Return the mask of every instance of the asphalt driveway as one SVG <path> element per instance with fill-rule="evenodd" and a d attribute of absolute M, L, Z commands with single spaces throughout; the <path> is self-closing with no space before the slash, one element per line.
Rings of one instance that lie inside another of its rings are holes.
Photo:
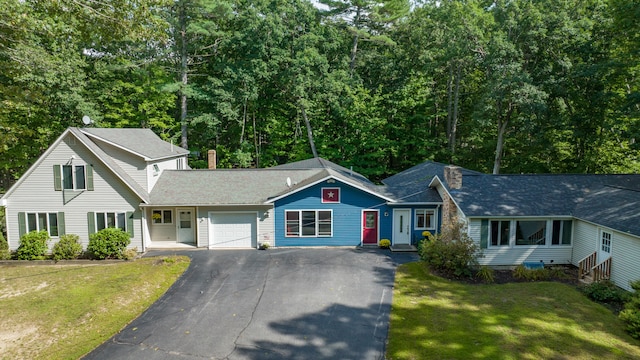
<path fill-rule="evenodd" d="M 189 256 L 192 262 L 189 268 L 167 293 L 138 318 L 111 339 L 86 356 L 85 359 L 383 359 L 389 323 L 389 315 L 395 269 L 398 264 L 418 259 L 415 253 L 393 253 L 381 250 L 342 249 L 271 249 L 267 251 L 247 250 L 227 250 L 219 251 L 199 250 L 179 252 L 150 252 L 148 256 L 171 254 L 175 253 Z"/>

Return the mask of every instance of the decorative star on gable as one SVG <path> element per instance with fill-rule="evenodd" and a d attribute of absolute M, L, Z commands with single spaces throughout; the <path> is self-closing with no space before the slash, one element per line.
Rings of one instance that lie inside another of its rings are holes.
<path fill-rule="evenodd" d="M 325 203 L 339 203 L 340 201 L 340 188 L 322 188 L 322 202 Z"/>

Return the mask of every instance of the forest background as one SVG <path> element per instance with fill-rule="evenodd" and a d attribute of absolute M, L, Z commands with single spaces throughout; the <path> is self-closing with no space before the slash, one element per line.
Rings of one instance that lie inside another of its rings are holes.
<path fill-rule="evenodd" d="M 431 1 L 319 0 L 322 4 L 301 0 L 0 0 L 0 191 L 5 191 L 68 126 L 82 126 L 82 116 L 90 116 L 98 127 L 148 127 L 163 138 L 192 151 L 191 167 L 206 167 L 206 150 L 217 149 L 220 167 L 265 167 L 318 155 L 378 180 L 429 159 L 492 173 L 634 173 L 640 171 L 640 40 L 640 0 L 505 0 Z"/>

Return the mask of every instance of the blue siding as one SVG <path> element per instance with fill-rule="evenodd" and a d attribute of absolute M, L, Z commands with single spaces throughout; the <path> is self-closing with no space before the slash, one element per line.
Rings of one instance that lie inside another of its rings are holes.
<path fill-rule="evenodd" d="M 425 229 L 416 229 L 416 209 L 426 209 L 435 210 L 436 214 L 436 218 L 435 219 L 436 223 L 434 229 L 426 229 L 429 231 L 433 234 L 440 232 L 442 218 L 441 215 L 441 207 L 434 205 L 397 205 L 392 207 L 395 209 L 411 209 L 411 227 L 412 231 L 411 236 L 411 244 L 416 245 L 423 239 L 422 233 Z M 387 226 L 386 232 L 388 237 L 386 238 L 391 239 L 393 229 L 392 218 L 391 212 L 390 210 L 389 220 Z"/>
<path fill-rule="evenodd" d="M 391 215 L 384 217 L 385 211 L 392 213 L 386 204 L 386 200 L 337 181 L 333 183 L 323 182 L 276 201 L 274 205 L 275 223 L 275 246 L 356 246 L 361 244 L 362 220 L 362 209 L 379 210 L 379 228 L 380 238 L 390 238 Z M 329 210 L 333 210 L 333 233 L 331 237 L 285 237 L 285 210 Z M 340 188 L 340 203 L 321 203 L 321 191 L 322 187 L 331 187 Z"/>

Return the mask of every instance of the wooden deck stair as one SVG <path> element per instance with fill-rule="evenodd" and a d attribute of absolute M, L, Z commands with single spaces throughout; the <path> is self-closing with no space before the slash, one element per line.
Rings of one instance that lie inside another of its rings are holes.
<path fill-rule="evenodd" d="M 579 261 L 578 265 L 579 271 L 579 281 L 586 284 L 591 284 L 591 283 L 610 279 L 611 271 L 612 258 L 610 257 L 599 263 L 597 263 L 597 252 L 594 252 L 583 259 Z"/>

